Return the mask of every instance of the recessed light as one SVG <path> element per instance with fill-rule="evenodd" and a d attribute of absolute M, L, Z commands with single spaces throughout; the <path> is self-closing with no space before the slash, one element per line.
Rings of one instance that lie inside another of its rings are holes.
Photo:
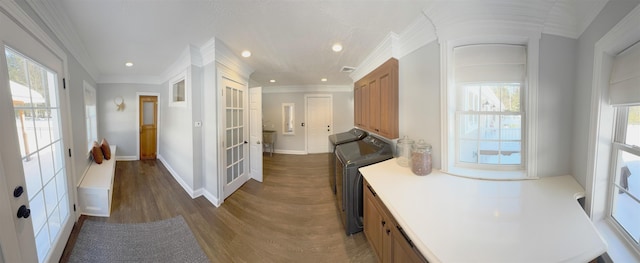
<path fill-rule="evenodd" d="M 127 67 L 132 67 L 133 65 L 133 63 L 131 62 L 126 62 L 125 65 Z"/>
<path fill-rule="evenodd" d="M 343 48 L 341 44 L 337 43 L 333 45 L 332 48 L 332 49 L 334 52 L 338 52 L 342 51 Z"/>
<path fill-rule="evenodd" d="M 322 82 L 326 82 L 327 80 L 327 78 L 322 78 L 321 80 Z"/>
<path fill-rule="evenodd" d="M 271 78 L 270 83 L 274 83 L 277 81 L 274 79 L 272 79 Z"/>
<path fill-rule="evenodd" d="M 247 58 L 251 56 L 251 52 L 247 50 L 245 50 L 241 52 L 242 57 L 243 57 Z"/>

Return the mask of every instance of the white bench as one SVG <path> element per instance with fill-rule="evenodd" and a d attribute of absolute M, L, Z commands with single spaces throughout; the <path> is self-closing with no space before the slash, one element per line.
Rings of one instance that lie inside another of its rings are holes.
<path fill-rule="evenodd" d="M 80 207 L 80 212 L 85 215 L 94 216 L 109 217 L 112 199 L 114 176 L 115 176 L 116 156 L 116 146 L 111 144 L 111 160 L 104 160 L 102 164 L 98 164 L 93 162 L 87 170 L 78 188 L 78 196 Z"/>

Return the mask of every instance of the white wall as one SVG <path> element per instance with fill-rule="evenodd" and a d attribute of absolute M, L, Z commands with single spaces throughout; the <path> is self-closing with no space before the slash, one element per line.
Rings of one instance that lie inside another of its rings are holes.
<path fill-rule="evenodd" d="M 161 93 L 162 99 L 159 103 L 162 110 L 160 117 L 160 123 L 159 132 L 160 130 L 159 156 L 165 163 L 169 170 L 183 180 L 189 188 L 194 189 L 194 154 L 193 143 L 192 106 L 182 107 L 169 107 L 169 82 L 162 83 Z M 189 96 L 187 104 L 193 104 L 193 96 Z M 187 72 L 187 78 L 189 78 L 190 68 Z M 189 85 L 188 79 L 186 84 Z"/>
<path fill-rule="evenodd" d="M 413 140 L 423 139 L 432 146 L 433 165 L 435 169 L 440 169 L 441 146 L 440 113 L 440 45 L 434 41 L 399 59 L 399 132 L 400 138 L 407 136 Z"/>
<path fill-rule="evenodd" d="M 306 143 L 305 131 L 306 127 L 301 126 L 302 122 L 306 123 L 305 116 L 305 100 L 304 96 L 307 94 L 331 94 L 333 97 L 333 124 L 335 133 L 346 131 L 354 127 L 353 122 L 353 92 L 316 92 L 312 91 L 304 92 L 285 92 L 271 93 L 269 87 L 263 88 L 263 95 L 262 99 L 263 105 L 263 120 L 264 130 L 277 130 L 277 138 L 275 150 L 280 152 L 301 154 L 306 153 L 305 145 Z M 282 103 L 295 103 L 295 135 L 282 135 Z"/>
<path fill-rule="evenodd" d="M 573 110 L 572 135 L 573 135 L 572 146 L 572 173 L 578 182 L 584 187 L 586 183 L 588 152 L 589 123 L 590 119 L 591 103 L 591 96 L 595 43 L 636 6 L 640 3 L 638 0 L 626 0 L 624 1 L 609 1 L 583 34 L 579 37 L 577 47 L 576 85 L 573 90 L 574 103 Z"/>
<path fill-rule="evenodd" d="M 571 174 L 571 145 L 572 131 L 571 127 L 572 117 L 573 102 L 572 95 L 575 80 L 576 52 L 577 41 L 572 39 L 550 35 L 543 34 L 540 43 L 539 102 L 539 115 L 538 136 L 539 140 L 538 163 L 538 176 L 549 176 L 567 174 Z M 400 58 L 399 63 L 400 70 L 399 113 L 400 137 L 407 136 L 413 140 L 423 139 L 432 145 L 433 163 L 435 168 L 440 168 L 441 153 L 440 110 L 440 45 L 436 42 L 432 42 L 405 56 Z"/>
<path fill-rule="evenodd" d="M 540 41 L 539 78 L 538 85 L 538 150 L 537 154 L 538 162 L 538 176 L 542 177 L 549 176 L 571 174 L 571 144 L 572 132 L 571 125 L 573 114 L 573 89 L 575 82 L 576 54 L 577 40 L 558 36 L 543 34 Z"/>
<path fill-rule="evenodd" d="M 137 153 L 137 135 L 139 131 L 137 124 L 138 113 L 137 108 L 138 101 L 137 92 L 150 92 L 161 93 L 161 86 L 157 85 L 143 84 L 100 84 L 96 87 L 97 93 L 98 127 L 100 138 L 106 138 L 109 143 L 117 146 L 117 157 L 130 159 L 136 157 Z M 125 105 L 123 111 L 117 111 L 113 99 L 118 96 L 122 96 Z M 164 107 L 159 108 L 161 115 Z M 165 98 L 165 96 L 161 96 L 161 100 Z"/>

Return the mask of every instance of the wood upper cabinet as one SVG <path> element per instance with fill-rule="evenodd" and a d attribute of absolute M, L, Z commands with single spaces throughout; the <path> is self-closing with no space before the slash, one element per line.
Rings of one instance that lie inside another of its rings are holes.
<path fill-rule="evenodd" d="M 398 123 L 398 59 L 392 58 L 361 79 L 356 82 L 354 88 L 354 102 L 355 126 L 390 139 L 399 138 Z"/>
<path fill-rule="evenodd" d="M 363 186 L 364 196 L 363 200 L 364 218 L 364 232 L 380 262 L 419 263 L 427 262 L 413 245 L 412 241 L 408 238 L 402 229 L 395 221 L 384 205 L 377 196 L 374 189 L 364 180 Z"/>

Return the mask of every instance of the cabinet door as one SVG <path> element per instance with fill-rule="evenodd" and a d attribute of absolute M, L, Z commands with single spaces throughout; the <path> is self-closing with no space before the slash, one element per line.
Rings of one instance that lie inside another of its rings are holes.
<path fill-rule="evenodd" d="M 413 246 L 405 235 L 400 229 L 394 226 L 393 230 L 392 239 L 392 248 L 393 262 L 413 263 L 417 263 L 426 262 L 426 260 L 423 260 L 421 256 L 414 250 Z"/>
<path fill-rule="evenodd" d="M 362 113 L 361 109 L 362 105 L 361 98 L 362 100 L 362 90 L 358 84 L 360 83 L 356 83 L 354 86 L 354 123 L 356 127 L 362 127 L 362 119 L 361 115 Z"/>
<path fill-rule="evenodd" d="M 379 105 L 379 117 L 376 129 L 377 132 L 381 135 L 388 138 L 398 138 L 398 88 L 393 86 L 393 80 L 394 76 L 392 67 L 387 67 L 390 68 L 378 77 L 379 103 L 376 105 Z"/>
<path fill-rule="evenodd" d="M 364 231 L 367 238 L 371 244 L 375 252 L 379 259 L 381 260 L 383 252 L 382 235 L 383 232 L 381 224 L 382 220 L 382 217 L 377 208 L 375 204 L 376 201 L 372 191 L 365 182 L 364 193 L 365 191 L 363 208 L 364 210 Z"/>
<path fill-rule="evenodd" d="M 361 124 L 364 129 L 366 129 L 370 130 L 370 107 L 371 109 L 370 101 L 369 96 L 370 98 L 370 88 L 365 80 L 362 85 L 361 87 L 362 91 L 361 104 L 362 105 L 361 112 Z"/>
<path fill-rule="evenodd" d="M 381 99 L 380 94 L 380 86 L 377 78 L 375 78 L 370 80 L 368 84 L 369 94 L 369 106 L 370 104 L 369 113 L 369 129 L 376 133 L 380 133 L 380 118 L 381 112 L 380 103 Z"/>

